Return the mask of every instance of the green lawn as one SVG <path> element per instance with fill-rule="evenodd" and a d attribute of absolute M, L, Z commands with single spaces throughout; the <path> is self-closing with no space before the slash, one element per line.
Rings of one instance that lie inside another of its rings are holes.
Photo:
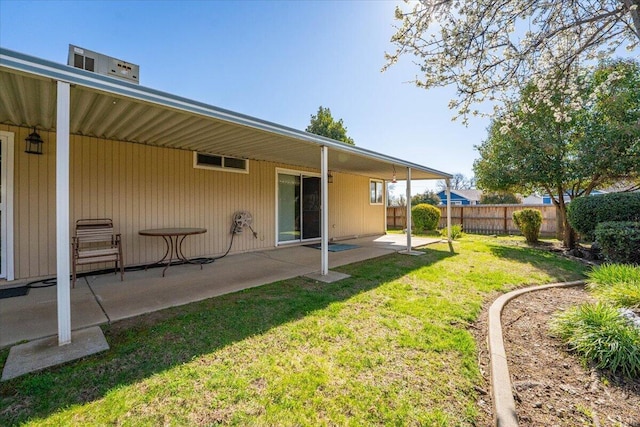
<path fill-rule="evenodd" d="M 475 386 L 481 383 L 474 340 L 468 329 L 489 293 L 527 284 L 574 280 L 583 277 L 583 265 L 526 246 L 521 238 L 493 238 L 468 235 L 453 243 L 453 254 L 446 243 L 427 247 L 423 256 L 391 255 L 337 269 L 353 277 L 333 284 L 324 284 L 300 277 L 136 318 L 103 327 L 111 349 L 99 355 L 0 384 L 0 426 L 24 423 L 41 425 L 201 425 L 224 424 L 249 425 L 473 425 L 477 411 Z M 7 350 L 0 352 L 0 365 L 6 360 Z"/>

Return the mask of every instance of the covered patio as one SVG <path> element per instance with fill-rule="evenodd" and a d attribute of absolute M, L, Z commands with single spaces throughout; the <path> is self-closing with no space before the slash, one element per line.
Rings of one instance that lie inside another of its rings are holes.
<path fill-rule="evenodd" d="M 349 254 L 329 252 L 329 241 L 384 234 L 385 230 L 385 182 L 407 181 L 407 201 L 411 198 L 411 180 L 449 179 L 451 175 L 425 166 L 110 77 L 0 48 L 0 126 L 2 145 L 2 235 L 0 275 L 11 285 L 14 279 L 29 280 L 56 275 L 57 287 L 33 290 L 23 301 L 46 293 L 25 312 L 13 298 L 9 299 L 12 312 L 9 317 L 3 312 L 0 346 L 57 333 L 57 346 L 71 344 L 73 330 L 277 280 L 308 274 L 326 282 L 340 277 L 329 269 L 349 262 L 366 259 L 398 249 L 410 254 L 415 245 L 409 232 L 392 243 L 370 242 Z M 256 232 L 233 247 L 230 256 L 184 277 L 177 277 L 180 271 L 192 271 L 194 266 L 171 267 L 166 278 L 151 279 L 153 272 L 129 272 L 121 284 L 107 277 L 91 278 L 70 292 L 70 241 L 77 218 L 112 218 L 119 226 L 125 248 L 125 266 L 141 266 L 156 260 L 161 246 L 139 235 L 141 230 L 171 227 L 198 227 L 209 232 L 206 236 L 190 239 L 187 251 L 191 256 L 215 257 L 225 252 L 231 214 L 245 210 L 253 212 L 260 222 Z M 45 150 L 37 157 L 19 149 L 28 133 L 44 133 Z M 217 160 L 215 171 L 203 172 L 200 155 Z M 303 196 L 313 207 L 308 216 L 310 234 L 305 234 Z M 35 330 L 15 338 L 4 338 L 20 327 Z M 299 246 L 315 240 L 320 250 Z M 212 268 L 219 284 L 209 287 Z M 281 194 L 292 187 L 295 192 L 288 199 Z M 310 194 L 304 193 L 305 180 L 309 181 Z M 289 217 L 282 213 L 288 209 L 295 209 Z"/>
<path fill-rule="evenodd" d="M 295 246 L 247 253 L 230 255 L 203 266 L 202 270 L 196 265 L 187 264 L 170 266 L 163 278 L 159 268 L 126 272 L 124 281 L 120 281 L 118 275 L 111 274 L 89 275 L 79 278 L 71 295 L 71 327 L 74 332 L 151 312 L 182 305 L 253 287 L 301 276 L 318 279 L 318 249 L 305 246 Z M 0 299 L 0 349 L 20 342 L 54 338 L 56 334 L 57 298 L 56 286 L 39 287 L 36 283 L 25 296 Z M 353 246 L 348 250 L 329 253 L 329 262 L 336 267 L 370 259 L 405 250 L 405 236 L 401 234 L 390 234 L 381 236 L 347 240 L 339 243 Z M 5 366 L 4 379 L 28 372 L 30 367 L 22 361 L 12 366 Z M 414 248 L 442 241 L 437 238 L 413 237 Z"/>

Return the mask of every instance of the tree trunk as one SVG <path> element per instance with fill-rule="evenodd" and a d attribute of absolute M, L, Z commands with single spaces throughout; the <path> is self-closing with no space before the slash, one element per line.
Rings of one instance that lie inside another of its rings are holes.
<path fill-rule="evenodd" d="M 555 234 L 555 238 L 558 240 L 563 241 L 564 239 L 564 232 L 565 226 L 564 228 L 563 218 L 561 214 L 560 208 L 559 208 L 556 203 L 554 206 L 556 207 L 555 214 L 556 225 Z"/>
<path fill-rule="evenodd" d="M 571 226 L 568 220 L 566 209 L 566 205 L 564 203 L 560 203 L 558 207 L 562 221 L 563 227 L 563 246 L 569 249 L 575 248 L 576 242 L 576 232 Z"/>

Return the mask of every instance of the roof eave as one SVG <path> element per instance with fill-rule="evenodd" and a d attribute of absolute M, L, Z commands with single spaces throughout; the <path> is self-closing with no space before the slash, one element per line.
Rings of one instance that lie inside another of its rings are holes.
<path fill-rule="evenodd" d="M 0 66 L 22 72 L 89 88 L 150 103 L 220 120 L 242 126 L 300 140 L 318 146 L 326 146 L 332 149 L 370 158 L 391 164 L 395 166 L 409 168 L 436 176 L 432 179 L 441 179 L 452 178 L 451 174 L 366 149 L 354 146 L 338 141 L 239 113 L 234 112 L 197 101 L 192 100 L 110 77 L 97 74 L 47 60 L 16 52 L 0 47 Z"/>

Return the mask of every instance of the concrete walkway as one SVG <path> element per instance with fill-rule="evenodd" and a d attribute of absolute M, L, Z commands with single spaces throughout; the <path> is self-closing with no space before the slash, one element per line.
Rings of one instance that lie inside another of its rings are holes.
<path fill-rule="evenodd" d="M 319 272 L 321 251 L 303 246 L 291 246 L 275 249 L 227 256 L 210 264 L 204 265 L 202 270 L 196 265 L 171 266 L 166 272 L 166 277 L 162 277 L 161 269 L 153 269 L 127 272 L 122 283 L 117 275 L 88 276 L 77 281 L 75 288 L 71 290 L 71 318 L 74 331 L 171 307 L 185 304 L 277 281 Z M 56 286 L 31 289 L 26 296 L 0 299 L 0 348 L 27 341 L 53 336 L 57 334 L 57 311 Z M 362 238 L 339 242 L 359 247 L 346 251 L 329 253 L 329 266 L 332 268 L 381 256 L 406 249 L 406 235 L 390 234 L 382 236 Z M 437 242 L 441 239 L 411 237 L 413 246 L 418 247 Z"/>

